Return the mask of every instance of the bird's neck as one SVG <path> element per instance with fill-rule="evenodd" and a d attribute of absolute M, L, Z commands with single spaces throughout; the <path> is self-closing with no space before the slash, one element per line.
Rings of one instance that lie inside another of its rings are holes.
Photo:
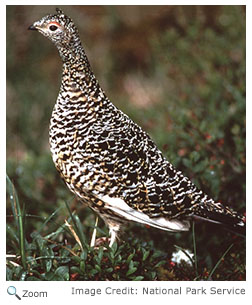
<path fill-rule="evenodd" d="M 84 107 L 92 107 L 95 103 L 96 107 L 102 100 L 106 99 L 106 95 L 100 86 L 92 70 L 84 50 L 80 44 L 80 48 L 71 49 L 71 51 L 64 49 L 59 49 L 60 55 L 62 59 L 63 63 L 61 90 L 63 92 L 67 92 L 67 96 L 71 98 L 58 99 L 58 101 L 68 107 L 72 104 L 80 104 Z"/>
<path fill-rule="evenodd" d="M 66 46 L 57 46 L 59 53 L 60 56 L 63 62 L 63 64 L 70 66 L 72 66 L 76 63 L 81 62 L 85 64 L 86 66 L 90 66 L 89 62 L 86 55 L 81 43 L 79 39 L 74 39 Z"/>

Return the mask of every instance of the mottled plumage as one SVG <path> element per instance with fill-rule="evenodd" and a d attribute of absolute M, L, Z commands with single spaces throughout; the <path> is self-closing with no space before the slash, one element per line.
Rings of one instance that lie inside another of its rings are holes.
<path fill-rule="evenodd" d="M 29 29 L 38 31 L 55 43 L 63 63 L 63 70 L 62 81 L 57 101 L 54 107 L 50 123 L 50 144 L 53 160 L 59 172 L 69 188 L 80 200 L 99 214 L 110 228 L 112 244 L 121 225 L 128 220 L 147 224 L 165 230 L 177 232 L 189 229 L 189 218 L 193 216 L 223 224 L 232 229 L 241 231 L 245 230 L 244 217 L 219 203 L 215 202 L 200 190 L 186 177 L 172 166 L 165 158 L 149 136 L 125 114 L 113 105 L 99 85 L 93 73 L 81 43 L 77 29 L 71 19 L 64 14 L 61 10 L 57 9 L 57 14 L 49 15 L 34 23 Z"/>

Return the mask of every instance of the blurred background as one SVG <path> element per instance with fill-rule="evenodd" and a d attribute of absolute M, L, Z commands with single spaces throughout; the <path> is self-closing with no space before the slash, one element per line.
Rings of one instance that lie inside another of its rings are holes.
<path fill-rule="evenodd" d="M 87 55 L 98 80 L 112 102 L 126 113 L 149 133 L 168 159 L 197 185 L 215 199 L 243 213 L 245 209 L 245 87 L 246 14 L 245 6 L 61 6 L 65 13 L 71 16 L 78 28 Z M 61 78 L 61 62 L 55 46 L 38 33 L 26 30 L 32 23 L 48 13 L 53 14 L 56 6 L 20 6 L 7 6 L 7 173 L 16 189 L 20 202 L 25 208 L 27 216 L 25 225 L 27 241 L 31 240 L 31 234 L 41 228 L 42 219 L 51 214 L 66 201 L 71 203 L 71 208 L 78 211 L 78 215 L 85 225 L 85 235 L 90 238 L 95 219 L 94 214 L 76 202 L 73 197 L 61 180 L 51 160 L 48 142 L 48 129 L 51 112 L 58 94 Z M 202 270 L 212 267 L 231 242 L 235 243 L 231 257 L 227 264 L 225 279 L 245 280 L 245 244 L 228 232 L 213 224 L 196 223 L 195 227 L 199 259 L 202 263 Z M 190 249 L 192 245 L 191 232 L 174 235 L 154 229 L 132 223 L 122 239 L 137 238 L 141 241 L 152 241 L 155 248 L 171 256 L 173 243 Z M 10 201 L 7 196 L 7 224 L 9 228 L 14 227 Z M 49 222 L 43 229 L 41 234 L 47 234 L 55 229 L 55 223 Z M 9 242 L 7 248 L 8 253 L 15 251 L 14 242 Z M 57 216 L 57 223 L 63 223 L 65 216 L 63 212 Z M 99 226 L 107 232 L 101 220 Z M 12 236 L 7 234 L 10 241 Z"/>

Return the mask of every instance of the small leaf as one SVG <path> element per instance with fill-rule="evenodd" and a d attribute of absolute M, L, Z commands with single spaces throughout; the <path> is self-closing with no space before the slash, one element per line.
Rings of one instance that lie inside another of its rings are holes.
<path fill-rule="evenodd" d="M 114 255 L 117 249 L 117 244 L 115 241 L 111 247 L 111 249 L 113 253 Z"/>
<path fill-rule="evenodd" d="M 59 277 L 63 279 L 61 280 L 69 280 L 70 276 L 69 278 L 69 267 L 67 266 L 61 266 L 57 268 L 55 272 L 55 275 L 59 276 Z"/>
<path fill-rule="evenodd" d="M 138 276 L 134 278 L 133 277 L 133 281 L 140 281 L 144 279 L 144 276 Z"/>
<path fill-rule="evenodd" d="M 85 262 L 83 259 L 80 263 L 80 269 L 83 274 L 85 271 Z"/>
<path fill-rule="evenodd" d="M 97 264 L 95 264 L 95 269 L 99 272 L 101 272 L 101 267 Z"/>
<path fill-rule="evenodd" d="M 84 262 L 87 258 L 87 251 L 85 250 L 83 250 L 80 256 L 80 257 Z"/>
<path fill-rule="evenodd" d="M 132 267 L 131 270 L 130 268 L 126 274 L 126 276 L 128 276 L 134 273 L 137 269 L 136 267 Z"/>
<path fill-rule="evenodd" d="M 209 163 L 208 159 L 205 159 L 199 162 L 194 166 L 193 170 L 195 173 L 202 172 L 207 167 Z"/>
<path fill-rule="evenodd" d="M 98 256 L 97 254 L 99 260 L 99 264 L 101 262 L 103 255 L 103 247 L 100 247 L 98 252 Z"/>
<path fill-rule="evenodd" d="M 134 266 L 134 261 L 132 259 L 129 263 L 129 269 L 133 268 Z"/>
<path fill-rule="evenodd" d="M 72 266 L 70 269 L 71 274 L 77 273 L 80 274 L 81 272 L 80 268 L 79 268 L 76 266 Z"/>
<path fill-rule="evenodd" d="M 156 268 L 157 268 L 166 263 L 166 262 L 167 261 L 163 260 L 159 262 L 153 267 Z"/>
<path fill-rule="evenodd" d="M 126 276 L 133 274 L 137 269 L 138 268 L 134 267 L 134 262 L 132 259 L 129 264 L 129 269 L 126 274 Z"/>
<path fill-rule="evenodd" d="M 129 255 L 126 261 L 126 264 L 129 264 L 134 256 L 135 254 L 135 249 L 134 252 Z"/>
<path fill-rule="evenodd" d="M 149 255 L 150 253 L 150 251 L 148 250 L 144 250 L 146 249 L 142 248 L 143 255 L 143 259 L 141 260 L 145 261 Z"/>
<path fill-rule="evenodd" d="M 151 279 L 154 280 L 156 276 L 156 272 L 155 271 L 152 271 L 151 273 L 150 271 Z"/>
<path fill-rule="evenodd" d="M 92 276 L 98 273 L 99 272 L 95 269 L 92 269 L 89 273 L 90 276 Z"/>

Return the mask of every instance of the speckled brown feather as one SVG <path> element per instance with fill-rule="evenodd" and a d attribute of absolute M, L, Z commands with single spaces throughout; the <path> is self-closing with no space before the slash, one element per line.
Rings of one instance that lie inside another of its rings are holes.
<path fill-rule="evenodd" d="M 172 166 L 165 158 L 148 135 L 126 115 L 114 106 L 107 97 L 99 85 L 93 73 L 80 41 L 77 29 L 70 18 L 65 15 L 61 10 L 57 10 L 57 14 L 46 16 L 32 25 L 32 29 L 36 29 L 55 43 L 63 62 L 63 68 L 62 81 L 58 98 L 53 111 L 50 124 L 50 144 L 53 160 L 59 172 L 69 188 L 80 200 L 100 214 L 112 231 L 118 231 L 121 224 L 128 220 L 132 220 L 150 224 L 161 229 L 173 231 L 187 230 L 189 226 L 187 219 L 192 216 L 200 217 L 223 224 L 237 230 L 245 230 L 244 218 L 234 211 L 215 202 L 200 190 L 186 177 Z"/>

